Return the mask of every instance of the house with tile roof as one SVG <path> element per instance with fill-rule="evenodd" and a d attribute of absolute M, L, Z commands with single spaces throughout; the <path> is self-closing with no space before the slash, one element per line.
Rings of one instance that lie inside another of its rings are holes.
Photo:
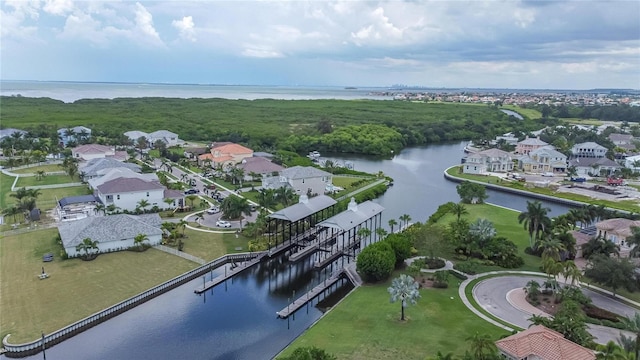
<path fill-rule="evenodd" d="M 58 229 L 64 249 L 68 256 L 72 258 L 82 255 L 82 252 L 77 252 L 76 247 L 86 238 L 97 241 L 98 253 L 105 253 L 129 249 L 134 246 L 134 239 L 137 235 L 142 234 L 146 235 L 148 239 L 145 243 L 152 245 L 160 244 L 162 240 L 162 220 L 158 214 L 135 215 L 123 214 L 106 216 L 92 216 L 72 221 L 60 223 Z"/>
<path fill-rule="evenodd" d="M 57 130 L 58 137 L 62 146 L 66 146 L 70 142 L 78 142 L 90 139 L 91 137 L 92 130 L 86 127 L 82 126 L 75 126 L 77 127 L 63 128 Z"/>
<path fill-rule="evenodd" d="M 518 333 L 502 339 L 495 342 L 500 354 L 506 359 L 513 360 L 596 360 L 595 353 L 591 350 L 564 338 L 562 334 L 547 328 L 541 325 L 536 325 Z"/>
<path fill-rule="evenodd" d="M 98 144 L 85 144 L 73 148 L 71 151 L 72 153 L 72 157 L 81 161 L 88 161 L 94 159 L 113 158 L 120 161 L 124 161 L 128 158 L 128 154 L 123 151 L 116 151 L 114 147 Z"/>
<path fill-rule="evenodd" d="M 522 171 L 536 173 L 552 172 L 557 173 L 565 173 L 567 166 L 567 156 L 554 149 L 552 145 L 547 145 L 532 151 L 518 159 L 518 166 Z"/>
<path fill-rule="evenodd" d="M 225 143 L 217 144 L 215 142 L 209 153 L 198 156 L 198 164 L 210 163 L 213 168 L 223 167 L 224 168 L 241 163 L 244 159 L 253 157 L 253 150 L 238 144 L 232 143 Z"/>
<path fill-rule="evenodd" d="M 263 188 L 277 189 L 283 187 L 291 187 L 296 195 L 321 195 L 325 193 L 327 186 L 332 185 L 332 174 L 323 170 L 312 167 L 295 166 L 280 171 L 279 176 L 272 176 L 264 177 L 262 181 Z"/>
<path fill-rule="evenodd" d="M 542 147 L 549 145 L 549 144 L 539 139 L 539 135 L 535 138 L 529 138 L 528 136 L 523 140 L 516 144 L 515 153 L 520 154 L 526 155 L 535 150 Z"/>
<path fill-rule="evenodd" d="M 468 155 L 463 165 L 463 173 L 476 174 L 484 174 L 490 172 L 508 172 L 513 170 L 513 162 L 510 154 L 502 150 L 492 148 Z"/>
<path fill-rule="evenodd" d="M 594 158 L 585 157 L 581 158 L 576 158 L 568 160 L 568 166 L 575 167 L 577 176 L 606 176 L 614 174 L 619 169 L 623 167 L 616 162 L 605 157 L 599 158 Z"/>
<path fill-rule="evenodd" d="M 575 144 L 571 149 L 572 158 L 604 158 L 607 152 L 607 148 L 594 142 L 585 142 L 583 143 Z"/>
<path fill-rule="evenodd" d="M 241 163 L 236 166 L 243 170 L 245 175 L 244 178 L 245 181 L 251 181 L 252 177 L 250 174 L 254 173 L 260 176 L 260 177 L 271 176 L 275 173 L 278 173 L 285 169 L 280 165 L 274 163 L 268 159 L 263 157 L 252 157 L 243 159 Z"/>
<path fill-rule="evenodd" d="M 632 246 L 630 247 L 627 239 L 634 235 L 632 228 L 636 227 L 640 227 L 640 220 L 635 221 L 623 218 L 614 218 L 601 221 L 596 224 L 597 236 L 612 242 L 618 246 L 619 246 L 619 251 L 620 257 L 628 257 Z"/>

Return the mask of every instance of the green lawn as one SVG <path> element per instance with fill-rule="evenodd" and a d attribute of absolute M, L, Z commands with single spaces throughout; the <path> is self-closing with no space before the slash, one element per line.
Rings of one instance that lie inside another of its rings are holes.
<path fill-rule="evenodd" d="M 240 252 L 234 249 L 237 247 L 242 247 L 242 252 L 248 251 L 248 239 L 242 236 L 236 239 L 235 234 L 227 233 L 224 234 L 204 232 L 190 229 L 185 230 L 186 239 L 183 239 L 184 243 L 183 252 L 196 256 L 205 260 L 210 261 L 220 257 L 228 253 Z"/>
<path fill-rule="evenodd" d="M 61 174 L 59 175 L 48 175 L 43 177 L 39 179 L 35 176 L 21 177 L 18 180 L 16 187 L 22 187 L 37 186 L 59 184 L 63 184 L 67 183 L 80 182 L 79 176 L 74 176 L 74 179 L 65 174 Z"/>
<path fill-rule="evenodd" d="M 153 249 L 141 253 L 125 251 L 100 255 L 93 261 L 86 262 L 78 259 L 68 260 L 60 260 L 61 246 L 55 243 L 56 229 L 49 229 L 13 236 L 8 236 L 0 239 L 0 273 L 2 280 L 0 284 L 0 336 L 4 337 L 8 333 L 12 334 L 10 341 L 16 343 L 30 341 L 39 337 L 42 331 L 46 333 L 56 330 L 194 268 L 197 264 L 169 254 Z M 53 251 L 56 260 L 49 263 L 42 263 L 41 255 Z M 37 278 L 43 265 L 50 278 L 43 280 Z"/>
<path fill-rule="evenodd" d="M 503 105 L 502 108 L 514 111 L 520 114 L 524 117 L 526 117 L 532 120 L 536 120 L 541 118 L 542 116 L 541 112 L 538 112 L 540 111 L 534 109 L 522 108 L 518 106 L 514 105 Z"/>
<path fill-rule="evenodd" d="M 11 172 L 19 174 L 36 173 L 37 171 L 54 172 L 64 171 L 64 170 L 60 165 L 56 164 L 48 164 L 46 165 L 42 165 L 34 167 L 26 168 L 22 169 L 10 170 Z"/>
<path fill-rule="evenodd" d="M 0 209 L 4 209 L 13 204 L 13 198 L 9 198 L 9 193 L 11 192 L 11 188 L 16 177 L 9 176 L 4 174 L 5 173 L 0 173 Z"/>
<path fill-rule="evenodd" d="M 385 359 L 422 360 L 434 355 L 439 351 L 446 353 L 462 354 L 469 348 L 465 340 L 476 333 L 487 334 L 496 340 L 508 332 L 489 324 L 468 310 L 458 296 L 457 287 L 458 279 L 452 278 L 449 289 L 420 289 L 421 297 L 416 306 L 408 306 L 405 311 L 408 321 L 400 322 L 400 303 L 390 303 L 387 289 L 391 281 L 379 284 L 363 286 L 356 289 L 312 327 L 299 337 L 284 351 L 284 355 L 290 354 L 295 348 L 303 346 L 316 346 L 336 355 L 338 359 L 345 360 Z"/>

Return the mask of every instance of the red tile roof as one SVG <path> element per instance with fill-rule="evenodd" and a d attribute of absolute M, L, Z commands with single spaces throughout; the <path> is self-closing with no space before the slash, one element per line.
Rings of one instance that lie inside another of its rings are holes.
<path fill-rule="evenodd" d="M 547 328 L 541 325 L 536 325 L 519 333 L 497 341 L 496 344 L 500 351 L 506 354 L 520 359 L 534 355 L 538 357 L 542 360 L 592 360 L 596 358 L 593 351 L 570 341 L 564 338 L 562 334 Z"/>

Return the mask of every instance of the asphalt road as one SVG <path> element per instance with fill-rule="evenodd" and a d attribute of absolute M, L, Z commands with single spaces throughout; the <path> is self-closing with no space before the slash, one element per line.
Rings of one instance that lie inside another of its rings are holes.
<path fill-rule="evenodd" d="M 524 288 L 529 280 L 535 280 L 540 283 L 544 281 L 543 277 L 523 276 L 501 276 L 482 281 L 475 286 L 473 290 L 473 296 L 480 306 L 493 315 L 510 323 L 522 328 L 528 328 L 531 323 L 528 319 L 532 316 L 520 310 L 511 305 L 507 299 L 506 295 L 510 290 L 518 288 Z M 633 316 L 638 310 L 609 297 L 583 288 L 584 294 L 593 300 L 594 305 L 621 315 L 628 316 Z M 589 332 L 595 337 L 595 341 L 603 344 L 611 340 L 616 341 L 620 334 L 620 330 L 597 325 L 588 324 Z"/>

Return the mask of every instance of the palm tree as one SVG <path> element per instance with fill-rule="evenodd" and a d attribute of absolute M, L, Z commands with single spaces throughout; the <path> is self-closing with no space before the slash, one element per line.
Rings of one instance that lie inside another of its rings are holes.
<path fill-rule="evenodd" d="M 392 235 L 394 232 L 394 226 L 398 225 L 398 223 L 395 219 L 390 219 L 388 222 L 389 225 L 390 227 Z"/>
<path fill-rule="evenodd" d="M 466 340 L 471 342 L 470 346 L 475 360 L 479 360 L 490 359 L 497 352 L 497 348 L 495 344 L 487 334 L 480 335 L 477 331 L 474 335 L 466 339 Z"/>
<path fill-rule="evenodd" d="M 479 246 L 483 246 L 487 241 L 495 237 L 496 233 L 495 227 L 494 227 L 492 222 L 484 218 L 480 218 L 469 226 L 469 233 L 477 239 L 479 240 Z"/>
<path fill-rule="evenodd" d="M 577 283 L 579 283 L 582 277 L 582 271 L 573 261 L 569 260 L 563 263 L 563 267 L 562 274 L 566 280 L 570 281 L 570 285 L 573 286 Z"/>
<path fill-rule="evenodd" d="M 391 296 L 391 303 L 401 300 L 401 321 L 405 321 L 404 310 L 407 304 L 416 304 L 418 299 L 421 297 L 419 291 L 419 284 L 410 275 L 402 274 L 397 278 L 393 279 L 391 285 L 388 289 L 388 291 Z"/>
<path fill-rule="evenodd" d="M 466 215 L 469 213 L 467 209 L 464 205 L 463 203 L 456 203 L 451 206 L 451 210 L 449 211 L 455 215 L 458 221 L 460 219 L 462 215 Z"/>
<path fill-rule="evenodd" d="M 620 333 L 620 335 L 617 340 L 618 343 L 626 352 L 631 354 L 635 354 L 635 344 L 636 346 L 635 339 L 631 336 L 626 336 L 622 333 Z"/>
<path fill-rule="evenodd" d="M 170 198 L 164 198 L 163 201 L 164 202 L 168 205 L 168 208 L 174 207 L 173 206 L 175 200 Z"/>
<path fill-rule="evenodd" d="M 632 226 L 634 227 L 631 227 L 632 234 L 631 236 L 626 238 L 626 240 L 631 249 L 629 256 L 632 257 L 637 257 L 640 253 L 640 227 L 636 226 Z"/>
<path fill-rule="evenodd" d="M 635 346 L 634 353 L 636 354 L 636 358 L 640 360 L 640 312 L 636 312 L 633 317 L 625 317 L 621 318 L 621 321 L 625 328 L 625 329 L 634 333 L 636 337 L 635 340 Z"/>
<path fill-rule="evenodd" d="M 191 195 L 186 196 L 186 200 L 189 201 L 191 208 L 195 207 L 194 206 L 194 202 L 198 197 L 195 195 L 191 194 Z"/>
<path fill-rule="evenodd" d="M 295 194 L 294 194 L 292 189 L 288 186 L 284 186 L 279 188 L 276 190 L 276 197 L 286 208 L 289 204 L 293 199 Z"/>
<path fill-rule="evenodd" d="M 399 219 L 401 222 L 403 230 L 406 229 L 406 228 L 411 220 L 411 218 L 408 214 L 404 214 L 400 216 Z"/>
<path fill-rule="evenodd" d="M 442 354 L 440 351 L 438 351 L 435 357 L 432 358 L 432 360 L 454 360 L 453 353 Z"/>
<path fill-rule="evenodd" d="M 134 237 L 134 245 L 138 247 L 138 248 L 142 248 L 144 241 L 148 241 L 149 239 L 147 235 L 145 234 L 140 233 Z"/>
<path fill-rule="evenodd" d="M 380 227 L 376 229 L 375 232 L 377 234 L 378 238 L 378 240 L 380 240 L 384 238 L 388 235 L 388 233 L 384 228 Z"/>
<path fill-rule="evenodd" d="M 229 196 L 222 201 L 221 208 L 223 212 L 226 219 L 238 219 L 244 214 L 248 216 L 251 214 L 251 207 L 246 198 L 241 198 L 237 196 Z"/>
<path fill-rule="evenodd" d="M 86 260 L 89 259 L 90 255 L 90 251 L 98 249 L 98 241 L 94 241 L 90 238 L 85 238 L 81 243 L 76 246 L 76 251 L 79 252 L 83 252 L 86 254 L 82 257 Z"/>
<path fill-rule="evenodd" d="M 10 207 L 3 210 L 3 215 L 8 216 L 13 216 L 14 221 L 14 225 L 17 221 L 16 216 L 22 213 L 22 211 L 19 207 L 13 206 L 14 207 Z"/>
<path fill-rule="evenodd" d="M 628 358 L 624 352 L 622 348 L 613 341 L 609 341 L 606 345 L 598 345 L 596 348 L 596 360 L 625 360 Z"/>
<path fill-rule="evenodd" d="M 544 238 L 539 240 L 538 240 L 536 244 L 536 248 L 543 248 L 542 255 L 543 260 L 549 258 L 550 258 L 556 261 L 561 261 L 561 255 L 560 257 L 561 252 L 565 250 L 564 246 L 560 240 L 556 238 Z"/>
<path fill-rule="evenodd" d="M 43 179 L 46 175 L 46 172 L 43 170 L 39 170 L 35 172 L 35 177 L 37 181 L 39 181 Z"/>
<path fill-rule="evenodd" d="M 200 208 L 207 208 L 209 206 L 209 202 L 203 198 L 201 198 L 200 203 Z"/>
<path fill-rule="evenodd" d="M 147 207 L 151 204 L 145 199 L 141 199 L 137 204 L 137 209 L 141 209 L 143 213 L 144 212 L 145 212 L 146 207 Z"/>
<path fill-rule="evenodd" d="M 541 203 L 538 201 L 532 201 L 534 202 L 527 201 L 527 211 L 521 212 L 518 217 L 519 223 L 523 223 L 525 230 L 529 231 L 530 239 L 530 245 L 533 249 L 534 244 L 533 239 L 534 233 L 537 240 L 541 232 L 550 224 L 550 220 L 546 214 L 551 210 L 548 208 L 543 208 Z"/>
<path fill-rule="evenodd" d="M 537 281 L 533 280 L 530 280 L 526 285 L 524 289 L 526 293 L 528 298 L 535 301 L 540 293 L 540 285 Z"/>
<path fill-rule="evenodd" d="M 371 234 L 372 233 L 370 229 L 365 227 L 362 227 L 357 230 L 356 234 L 358 237 L 360 241 L 366 240 Z"/>
<path fill-rule="evenodd" d="M 94 213 L 97 214 L 101 213 L 101 212 L 106 215 L 106 206 L 101 203 L 97 203 L 94 208 Z"/>

